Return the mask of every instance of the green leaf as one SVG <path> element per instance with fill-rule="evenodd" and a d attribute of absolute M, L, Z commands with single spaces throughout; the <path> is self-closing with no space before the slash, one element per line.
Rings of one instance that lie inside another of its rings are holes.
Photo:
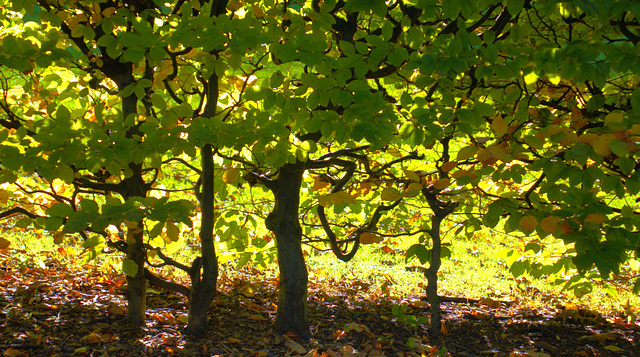
<path fill-rule="evenodd" d="M 445 17 L 446 17 L 450 19 L 455 19 L 460 11 L 460 4 L 459 0 L 447 0 L 442 2 L 442 7 Z"/>
<path fill-rule="evenodd" d="M 75 174 L 73 170 L 70 166 L 64 164 L 60 164 L 57 168 L 57 177 L 64 181 L 64 182 L 69 184 L 73 183 L 73 182 L 75 178 Z"/>
<path fill-rule="evenodd" d="M 421 244 L 414 244 L 407 250 L 406 257 L 406 261 L 410 261 L 414 257 L 418 258 L 421 264 L 425 264 L 431 260 L 431 250 L 426 247 L 425 245 Z"/>
<path fill-rule="evenodd" d="M 524 0 L 507 0 L 507 9 L 511 15 L 511 16 L 515 16 L 519 14 L 522 9 L 524 5 Z"/>
<path fill-rule="evenodd" d="M 123 261 L 122 268 L 125 273 L 130 277 L 134 277 L 137 275 L 139 267 L 138 266 L 134 260 L 128 258 L 124 258 Z"/>
<path fill-rule="evenodd" d="M 93 200 L 86 198 L 85 198 L 80 201 L 80 206 L 81 210 L 90 213 L 94 214 L 98 214 L 99 212 L 99 205 Z"/>
<path fill-rule="evenodd" d="M 523 275 L 530 267 L 529 263 L 523 260 L 517 260 L 510 266 L 510 271 L 514 277 L 518 277 Z"/>
<path fill-rule="evenodd" d="M 633 111 L 636 115 L 640 115 L 640 88 L 636 88 L 632 94 L 630 98 Z"/>
<path fill-rule="evenodd" d="M 628 145 L 624 142 L 620 140 L 616 139 L 614 139 L 609 142 L 609 147 L 611 151 L 612 152 L 616 155 L 620 157 L 626 157 L 628 154 Z"/>
<path fill-rule="evenodd" d="M 614 164 L 618 166 L 622 172 L 626 175 L 630 175 L 633 171 L 635 168 L 636 164 L 635 160 L 632 159 L 628 157 L 620 157 L 620 158 L 615 159 Z"/>
<path fill-rule="evenodd" d="M 166 103 L 163 97 L 157 93 L 153 93 L 150 97 L 151 101 L 152 104 L 157 108 L 161 110 L 165 110 L 167 107 Z"/>
<path fill-rule="evenodd" d="M 18 228 L 26 228 L 32 225 L 32 221 L 31 219 L 27 217 L 24 217 L 15 222 L 14 226 Z"/>
<path fill-rule="evenodd" d="M 636 174 L 625 179 L 625 186 L 631 195 L 635 195 L 639 193 L 640 191 L 640 176 Z"/>
<path fill-rule="evenodd" d="M 49 207 L 46 211 L 49 216 L 57 217 L 61 217 L 64 218 L 72 214 L 73 214 L 74 210 L 72 207 L 66 204 L 62 203 L 55 203 Z"/>

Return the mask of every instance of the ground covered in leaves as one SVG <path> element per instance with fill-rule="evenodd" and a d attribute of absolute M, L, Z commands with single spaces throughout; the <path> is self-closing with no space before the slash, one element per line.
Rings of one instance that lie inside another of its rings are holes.
<path fill-rule="evenodd" d="M 276 281 L 255 271 L 220 276 L 220 292 L 211 311 L 209 332 L 205 338 L 195 339 L 184 334 L 187 306 L 184 297 L 165 291 L 150 291 L 146 327 L 132 328 L 125 323 L 124 278 L 107 277 L 97 272 L 75 270 L 62 267 L 16 269 L 5 266 L 0 268 L 0 349 L 4 356 L 58 356 L 75 355 L 106 356 L 156 356 L 175 355 L 198 356 L 527 356 L 640 356 L 640 327 L 637 323 L 627 324 L 620 318 L 570 306 L 557 306 L 533 310 L 520 304 L 492 300 L 468 301 L 461 299 L 445 299 L 443 306 L 445 321 L 440 338 L 431 337 L 427 328 L 422 326 L 415 327 L 399 321 L 392 312 L 394 304 L 406 304 L 406 314 L 428 317 L 429 305 L 418 297 L 401 301 L 372 290 L 366 282 L 354 281 L 310 283 L 310 320 L 314 337 L 311 341 L 304 341 L 292 336 L 280 336 L 271 331 L 276 309 Z"/>

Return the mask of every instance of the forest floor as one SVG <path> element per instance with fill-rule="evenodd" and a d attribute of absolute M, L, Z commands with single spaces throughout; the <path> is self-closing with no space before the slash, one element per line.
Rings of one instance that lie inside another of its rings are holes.
<path fill-rule="evenodd" d="M 208 334 L 203 338 L 195 339 L 184 334 L 187 308 L 186 301 L 182 296 L 163 291 L 153 291 L 149 294 L 146 326 L 132 329 L 125 322 L 126 304 L 124 300 L 125 281 L 120 277 L 108 277 L 94 270 L 79 270 L 62 267 L 22 268 L 1 267 L 0 272 L 0 350 L 4 356 L 164 356 L 175 355 L 198 356 L 530 356 L 640 356 L 640 324 L 625 324 L 621 318 L 571 306 L 552 306 L 532 308 L 518 301 L 471 300 L 443 298 L 444 321 L 440 338 L 431 337 L 426 326 L 415 327 L 398 321 L 391 311 L 394 304 L 407 304 L 406 314 L 428 317 L 429 305 L 419 297 L 400 300 L 373 290 L 363 281 L 349 281 L 309 284 L 309 318 L 314 338 L 307 342 L 293 336 L 280 336 L 271 331 L 276 309 L 276 281 L 250 269 L 232 276 L 221 275 L 218 295 L 211 310 Z"/>

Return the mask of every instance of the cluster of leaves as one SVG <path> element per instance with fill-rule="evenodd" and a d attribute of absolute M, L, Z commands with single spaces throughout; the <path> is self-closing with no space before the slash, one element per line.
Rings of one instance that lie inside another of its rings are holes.
<path fill-rule="evenodd" d="M 306 290 L 306 270 L 299 246 L 301 238 L 315 246 L 329 247 L 342 261 L 351 259 L 361 244 L 381 243 L 386 236 L 421 235 L 406 255 L 431 265 L 425 272 L 434 296 L 440 258 L 451 253 L 441 244 L 440 223 L 456 210 L 464 220 L 457 234 L 486 226 L 563 240 L 568 249 L 549 268 L 522 259 L 513 261 L 512 272 L 591 274 L 595 270 L 603 279 L 617 273 L 627 259 L 640 259 L 639 217 L 634 197 L 640 192 L 638 148 L 640 131 L 639 47 L 640 5 L 628 0 L 563 2 L 514 0 L 322 1 L 237 0 L 157 2 L 23 0 L 1 6 L 0 59 L 1 91 L 0 203 L 13 206 L 1 215 L 25 214 L 16 224 L 46 229 L 57 235 L 80 232 L 87 247 L 99 254 L 104 243 L 127 254 L 123 268 L 130 277 L 140 277 L 148 255 L 198 276 L 200 266 L 185 267 L 155 249 L 178 242 L 186 229 L 214 230 L 239 255 L 238 267 L 256 256 L 261 262 L 276 259 L 269 240 L 277 239 L 278 260 L 301 259 L 302 264 L 280 268 L 297 272 L 295 288 Z M 211 206 L 216 209 L 215 224 L 204 223 Z M 304 322 L 299 326 L 286 326 L 305 336 Z M 566 287 L 580 287 L 578 274 Z M 110 226 L 123 233 L 109 234 Z"/>

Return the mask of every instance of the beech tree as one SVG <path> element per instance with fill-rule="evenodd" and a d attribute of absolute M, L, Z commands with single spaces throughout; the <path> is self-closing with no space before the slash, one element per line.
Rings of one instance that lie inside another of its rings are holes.
<path fill-rule="evenodd" d="M 215 17 L 226 12 L 226 1 L 203 4 L 195 9 L 188 3 L 177 2 L 173 8 L 151 2 L 72 2 L 24 1 L 7 5 L 2 55 L 3 93 L 3 142 L 1 154 L 3 181 L 11 183 L 10 190 L 3 190 L 14 207 L 2 213 L 3 217 L 21 213 L 28 218 L 18 221 L 18 226 L 32 225 L 52 231 L 58 242 L 65 233 L 79 232 L 85 240 L 84 246 L 97 254 L 105 244 L 126 254 L 122 267 L 127 276 L 128 321 L 138 325 L 144 321 L 146 281 L 184 293 L 190 298 L 189 332 L 200 334 L 205 330 L 208 308 L 216 292 L 217 265 L 213 233 L 213 140 L 200 141 L 186 132 L 186 124 L 193 120 L 208 121 L 217 114 L 219 77 L 225 72 L 215 73 L 213 66 L 229 37 L 211 28 L 214 38 L 200 39 L 201 43 L 177 42 L 176 37 L 186 37 L 203 24 L 210 25 Z M 190 267 L 171 259 L 158 250 L 163 245 L 179 240 L 180 225 L 191 226 L 194 208 L 190 200 L 149 196 L 152 191 L 169 192 L 194 188 L 201 207 L 200 239 L 201 254 Z M 144 267 L 151 256 L 160 258 L 164 264 L 187 271 L 193 284 L 188 288 L 161 279 Z M 196 172 L 201 177 L 190 186 L 162 189 L 163 176 L 171 174 L 166 167 L 180 163 Z M 126 237 L 112 238 L 106 230 L 110 225 L 126 229 Z M 189 163 L 198 158 L 196 148 L 200 149 L 201 170 Z M 206 57 L 194 65 L 188 60 L 195 54 Z M 181 28 L 174 20 L 190 18 Z M 218 63 L 218 70 L 228 65 Z"/>
<path fill-rule="evenodd" d="M 129 320 L 139 324 L 144 316 L 145 278 L 191 296 L 190 331 L 201 332 L 206 325 L 206 311 L 215 291 L 217 269 L 213 230 L 229 222 L 214 215 L 214 195 L 216 162 L 221 163 L 222 180 L 228 184 L 250 183 L 263 186 L 274 195 L 274 204 L 264 223 L 275 234 L 280 277 L 276 330 L 310 337 L 306 313 L 307 273 L 301 246 L 302 238 L 320 230 L 339 259 L 349 261 L 361 243 L 379 243 L 385 235 L 376 229 L 388 209 L 408 226 L 393 225 L 393 231 L 424 234 L 406 255 L 431 264 L 425 271 L 432 312 L 431 329 L 437 334 L 440 324 L 437 280 L 441 251 L 441 222 L 455 212 L 466 217 L 458 233 L 489 226 L 530 235 L 526 250 L 545 255 L 545 236 L 563 240 L 567 250 L 548 257 L 552 264 L 513 254 L 512 273 L 561 274 L 561 281 L 578 293 L 586 291 L 584 277 L 617 275 L 621 263 L 640 254 L 635 197 L 640 190 L 640 176 L 636 173 L 640 110 L 639 70 L 640 6 L 633 1 L 420 0 L 206 1 L 27 1 L 6 4 L 0 58 L 2 76 L 0 178 L 9 185 L 1 192 L 13 206 L 1 215 L 25 214 L 16 224 L 43 227 L 58 237 L 77 231 L 85 236 L 85 245 L 100 251 L 102 241 L 126 253 L 123 267 L 129 278 Z M 192 189 L 201 210 L 202 257 L 188 267 L 155 249 L 179 238 L 179 226 L 193 224 L 194 205 L 174 191 Z M 155 277 L 145 266 L 152 257 L 190 273 L 192 287 L 180 287 Z M 199 179 L 160 188 L 177 165 L 192 171 Z M 416 201 L 432 210 L 430 219 L 400 219 L 414 214 L 407 203 Z M 113 239 L 106 230 L 112 224 L 128 231 L 123 239 Z M 150 194 L 161 190 L 169 196 L 161 199 Z"/>

